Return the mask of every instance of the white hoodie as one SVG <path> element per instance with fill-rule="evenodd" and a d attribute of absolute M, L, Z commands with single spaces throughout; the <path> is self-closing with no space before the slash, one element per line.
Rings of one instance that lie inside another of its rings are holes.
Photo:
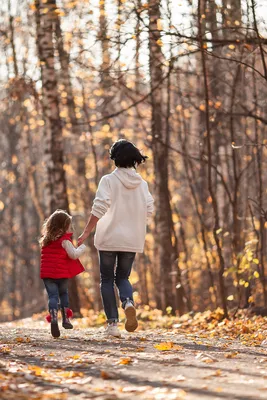
<path fill-rule="evenodd" d="M 92 214 L 100 219 L 97 224 L 94 243 L 96 248 L 103 251 L 143 252 L 146 232 L 147 218 L 151 216 L 153 211 L 153 204 L 154 200 L 149 191 L 147 183 L 134 169 L 124 168 L 116 168 L 112 173 L 103 177 L 100 181 L 92 209 Z"/>

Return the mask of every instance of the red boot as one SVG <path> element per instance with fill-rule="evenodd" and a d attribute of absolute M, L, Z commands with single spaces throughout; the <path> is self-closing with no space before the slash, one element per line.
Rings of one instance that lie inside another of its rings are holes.
<path fill-rule="evenodd" d="M 60 337 L 60 333 L 58 325 L 58 310 L 56 309 L 51 309 L 50 311 L 49 309 L 49 314 L 46 318 L 49 323 L 51 323 L 51 333 L 54 338 L 56 338 Z"/>
<path fill-rule="evenodd" d="M 62 320 L 62 326 L 66 329 L 73 329 L 73 326 L 70 321 L 69 318 L 73 316 L 73 313 L 71 309 L 64 307 L 61 308 Z"/>

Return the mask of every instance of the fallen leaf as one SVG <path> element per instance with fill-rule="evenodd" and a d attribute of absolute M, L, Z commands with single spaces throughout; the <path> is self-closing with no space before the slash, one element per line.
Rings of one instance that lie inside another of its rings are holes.
<path fill-rule="evenodd" d="M 11 352 L 11 348 L 7 346 L 3 345 L 3 347 L 1 344 L 0 348 L 0 352 L 4 354 L 7 354 Z"/>
<path fill-rule="evenodd" d="M 224 357 L 229 359 L 234 358 L 238 355 L 238 352 L 234 352 L 230 353 L 226 353 L 224 356 Z"/>
<path fill-rule="evenodd" d="M 125 365 L 131 364 L 133 361 L 134 360 L 130 357 L 125 357 L 127 358 L 121 358 L 119 362 L 118 363 L 118 364 Z"/>
<path fill-rule="evenodd" d="M 184 348 L 182 346 L 176 345 L 175 346 L 173 342 L 162 342 L 162 343 L 154 345 L 154 349 L 155 348 L 158 350 L 162 351 L 177 350 L 183 350 Z"/>
<path fill-rule="evenodd" d="M 101 370 L 100 373 L 101 378 L 105 380 L 112 379 L 113 379 L 113 376 L 111 374 L 104 370 Z"/>

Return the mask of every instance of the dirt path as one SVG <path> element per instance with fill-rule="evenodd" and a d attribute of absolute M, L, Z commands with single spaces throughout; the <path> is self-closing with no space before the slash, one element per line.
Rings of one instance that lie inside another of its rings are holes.
<path fill-rule="evenodd" d="M 24 319 L 20 324 L 0 324 L 0 399 L 99 399 L 103 400 L 124 399 L 166 400 L 171 399 L 202 400 L 207 399 L 252 400 L 267 399 L 267 350 L 263 347 L 247 347 L 237 340 L 202 337 L 208 335 L 183 334 L 176 330 L 150 330 L 129 334 L 125 332 L 123 339 L 112 339 L 104 337 L 104 328 L 78 329 L 62 332 L 61 338 L 56 340 L 50 337 L 48 325 Z"/>

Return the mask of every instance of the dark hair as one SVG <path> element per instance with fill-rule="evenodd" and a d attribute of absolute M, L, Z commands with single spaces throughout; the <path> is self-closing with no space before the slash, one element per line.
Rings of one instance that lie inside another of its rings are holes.
<path fill-rule="evenodd" d="M 145 162 L 148 157 L 147 156 L 143 156 L 136 146 L 131 142 L 124 139 L 120 139 L 113 144 L 109 151 L 111 160 L 114 160 L 116 166 L 124 168 L 134 168 L 138 165 Z"/>
<path fill-rule="evenodd" d="M 39 241 L 41 247 L 47 246 L 49 243 L 56 240 L 66 233 L 70 226 L 71 225 L 72 217 L 65 211 L 58 209 L 44 222 L 42 229 L 42 235 Z"/>

